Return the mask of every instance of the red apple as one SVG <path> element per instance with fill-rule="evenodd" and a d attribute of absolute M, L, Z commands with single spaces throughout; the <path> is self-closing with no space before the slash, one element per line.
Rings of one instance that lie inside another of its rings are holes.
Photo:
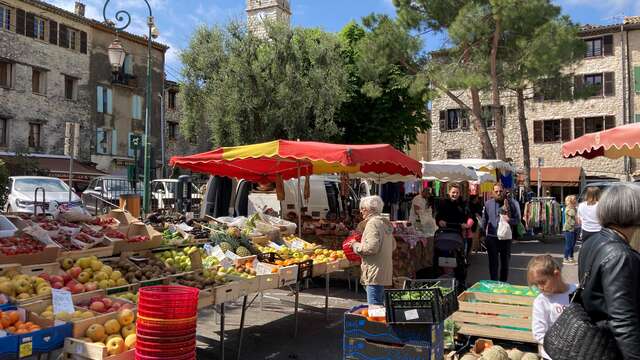
<path fill-rule="evenodd" d="M 122 304 L 117 302 L 116 302 L 110 307 L 109 308 L 109 312 L 115 312 L 120 310 Z"/>
<path fill-rule="evenodd" d="M 99 301 L 94 301 L 96 302 L 92 302 L 89 308 L 91 310 L 96 312 L 101 313 L 105 312 L 106 308 L 104 303 Z"/>
<path fill-rule="evenodd" d="M 75 266 L 73 267 L 67 271 L 68 274 L 75 279 L 77 279 L 79 275 L 82 271 L 82 268 L 78 267 L 79 266 Z"/>
<path fill-rule="evenodd" d="M 111 307 L 113 304 L 114 303 L 112 299 L 105 297 L 102 300 L 102 301 L 107 308 Z"/>
<path fill-rule="evenodd" d="M 89 282 L 85 284 L 85 290 L 89 292 L 89 291 L 93 291 L 97 289 L 98 286 L 97 283 L 93 282 Z"/>
<path fill-rule="evenodd" d="M 73 287 L 71 287 L 73 295 L 74 294 L 82 293 L 85 291 L 85 287 L 84 285 L 80 283 L 76 283 Z"/>
<path fill-rule="evenodd" d="M 66 284 L 67 283 L 72 279 L 71 275 L 70 275 L 67 273 L 66 273 L 62 275 L 63 280 Z"/>
<path fill-rule="evenodd" d="M 52 283 L 56 283 L 58 282 L 63 283 L 65 282 L 62 276 L 55 275 L 51 275 L 49 281 Z"/>
<path fill-rule="evenodd" d="M 64 287 L 64 284 L 61 282 L 54 282 L 53 284 L 52 282 L 52 287 L 56 289 L 60 289 Z"/>
<path fill-rule="evenodd" d="M 37 275 L 41 278 L 47 281 L 48 282 L 50 282 L 50 275 L 46 273 L 41 273 L 43 274 Z"/>
<path fill-rule="evenodd" d="M 134 306 L 133 304 L 128 303 L 124 303 L 120 308 L 120 310 L 124 310 L 126 309 L 133 310 Z"/>
<path fill-rule="evenodd" d="M 72 279 L 65 283 L 66 286 L 70 288 L 74 287 L 74 286 L 79 283 L 74 279 Z"/>

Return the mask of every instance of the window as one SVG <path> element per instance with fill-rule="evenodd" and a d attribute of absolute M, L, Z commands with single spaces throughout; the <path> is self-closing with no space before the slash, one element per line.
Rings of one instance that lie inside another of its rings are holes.
<path fill-rule="evenodd" d="M 79 38 L 78 31 L 74 29 L 68 28 L 67 27 L 68 35 L 68 48 L 74 50 L 78 49 L 78 42 Z"/>
<path fill-rule="evenodd" d="M 117 155 L 117 131 L 114 129 L 97 128 L 96 139 L 96 154 L 108 154 Z"/>
<path fill-rule="evenodd" d="M 42 18 L 35 16 L 34 19 L 34 38 L 39 39 L 44 41 L 45 39 L 46 20 Z"/>
<path fill-rule="evenodd" d="M 495 124 L 494 119 L 492 112 L 492 105 L 486 105 L 481 108 L 482 119 L 486 127 L 486 128 L 491 129 L 495 128 Z M 501 106 L 501 110 L 503 122 L 504 125 L 506 117 L 505 112 L 505 106 Z"/>
<path fill-rule="evenodd" d="M 175 140 L 177 139 L 177 135 L 178 123 L 172 122 L 168 122 L 168 139 L 171 140 Z"/>
<path fill-rule="evenodd" d="M 102 86 L 97 86 L 97 112 L 100 113 L 112 114 L 112 90 L 106 87 Z"/>
<path fill-rule="evenodd" d="M 440 132 L 448 131 L 463 130 L 468 130 L 469 126 L 468 112 L 466 110 L 456 109 L 448 109 L 446 110 L 441 110 L 439 114 L 440 116 Z"/>
<path fill-rule="evenodd" d="M 8 62 L 2 61 L 0 61 L 0 87 L 12 88 L 12 76 L 13 64 Z"/>
<path fill-rule="evenodd" d="M 142 118 L 142 97 L 138 95 L 133 95 L 132 98 L 132 118 L 137 120 L 141 120 Z"/>
<path fill-rule="evenodd" d="M 446 158 L 449 159 L 461 159 L 461 151 L 459 150 L 447 150 L 446 153 Z"/>
<path fill-rule="evenodd" d="M 587 97 L 610 96 L 615 96 L 615 87 L 614 72 L 607 72 L 603 73 L 580 75 L 575 76 L 575 93 L 576 97 Z"/>
<path fill-rule="evenodd" d="M 613 55 L 613 35 L 606 35 L 606 36 L 595 38 L 585 39 L 586 46 L 586 50 L 585 57 L 589 58 L 592 57 L 609 56 Z"/>
<path fill-rule="evenodd" d="M 635 66 L 634 69 L 634 85 L 635 91 L 636 93 L 640 93 L 640 66 Z"/>
<path fill-rule="evenodd" d="M 29 132 L 28 143 L 30 148 L 40 148 L 41 144 L 41 130 L 42 124 L 38 123 L 30 123 L 29 126 Z"/>
<path fill-rule="evenodd" d="M 177 93 L 174 91 L 169 91 L 168 94 L 168 108 L 173 110 L 174 109 L 176 108 L 176 99 Z"/>
<path fill-rule="evenodd" d="M 546 143 L 571 140 L 572 136 L 571 131 L 571 119 L 554 119 L 548 120 L 534 121 L 534 143 Z"/>
<path fill-rule="evenodd" d="M 572 80 L 571 76 L 561 76 L 563 77 L 556 78 L 542 79 L 536 82 L 534 92 L 534 101 L 548 101 L 568 100 L 572 98 Z"/>
<path fill-rule="evenodd" d="M 599 116 L 595 117 L 578 118 L 574 119 L 574 132 L 576 138 L 581 136 L 585 134 L 596 132 L 612 128 L 616 126 L 616 121 L 615 116 Z"/>
<path fill-rule="evenodd" d="M 34 68 L 32 70 L 32 92 L 36 94 L 46 94 L 46 72 L 42 70 Z"/>
<path fill-rule="evenodd" d="M 11 9 L 8 7 L 1 4 L 0 5 L 0 29 L 9 30 L 11 30 Z"/>
<path fill-rule="evenodd" d="M 69 100 L 77 100 L 77 84 L 78 80 L 75 78 L 68 76 L 64 75 L 65 83 L 65 98 Z"/>
<path fill-rule="evenodd" d="M 6 146 L 8 143 L 7 135 L 8 133 L 7 129 L 8 121 L 6 118 L 0 118 L 0 146 Z"/>
<path fill-rule="evenodd" d="M 133 56 L 130 54 L 126 54 L 122 69 L 123 70 L 125 75 L 131 76 L 135 75 L 134 74 L 133 68 L 134 70 Z"/>

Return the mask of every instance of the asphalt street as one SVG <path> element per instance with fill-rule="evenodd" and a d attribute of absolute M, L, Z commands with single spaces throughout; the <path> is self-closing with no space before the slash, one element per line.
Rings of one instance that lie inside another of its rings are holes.
<path fill-rule="evenodd" d="M 246 313 L 244 339 L 239 359 L 264 360 L 330 360 L 342 358 L 342 338 L 343 328 L 342 319 L 345 311 L 367 301 L 362 287 L 358 293 L 347 288 L 347 281 L 333 280 L 331 286 L 328 318 L 323 314 L 302 307 L 298 315 L 298 336 L 294 337 L 294 316 L 293 305 L 288 302 L 295 299 L 290 291 L 274 290 L 266 292 L 261 302 L 260 296 L 252 303 Z M 540 254 L 549 254 L 562 260 L 563 243 L 560 239 L 543 243 L 538 241 L 514 242 L 510 270 L 510 283 L 526 285 L 526 266 L 531 257 Z M 211 309 L 205 309 L 200 312 L 198 327 L 198 359 L 220 359 L 220 317 Z M 225 306 L 225 359 L 237 359 L 240 317 L 242 303 L 239 301 Z M 469 284 L 489 278 L 487 254 L 480 252 L 473 255 L 469 272 Z M 309 289 L 302 291 L 299 303 L 322 308 L 324 305 L 324 280 L 316 280 Z M 566 281 L 577 282 L 577 267 L 573 265 L 562 268 Z"/>

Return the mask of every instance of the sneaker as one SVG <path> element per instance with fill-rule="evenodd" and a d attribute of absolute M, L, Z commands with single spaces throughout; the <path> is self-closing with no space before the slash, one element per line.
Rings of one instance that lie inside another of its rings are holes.
<path fill-rule="evenodd" d="M 572 257 L 568 259 L 570 260 L 569 261 L 573 264 L 577 264 L 577 261 Z"/>
<path fill-rule="evenodd" d="M 569 260 L 571 259 L 563 259 L 563 260 L 562 264 L 565 265 L 570 265 L 573 263 Z"/>

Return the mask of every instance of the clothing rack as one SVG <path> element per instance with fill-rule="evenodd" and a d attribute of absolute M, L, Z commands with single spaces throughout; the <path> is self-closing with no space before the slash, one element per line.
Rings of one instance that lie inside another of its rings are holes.
<path fill-rule="evenodd" d="M 561 233 L 562 219 L 562 213 L 560 205 L 555 199 L 554 197 L 532 197 L 530 200 L 525 206 L 524 216 L 527 229 L 535 231 L 542 234 L 543 236 L 550 235 L 555 235 Z"/>

